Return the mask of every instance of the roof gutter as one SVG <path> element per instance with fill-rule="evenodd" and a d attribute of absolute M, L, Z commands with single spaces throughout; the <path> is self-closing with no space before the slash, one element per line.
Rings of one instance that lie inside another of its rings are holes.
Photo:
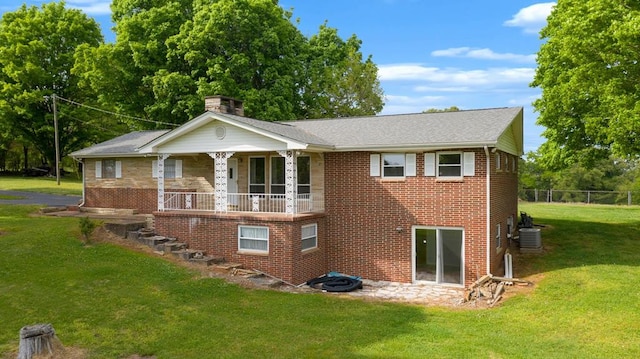
<path fill-rule="evenodd" d="M 486 274 L 491 276 L 491 246 L 492 242 L 491 233 L 491 220 L 490 215 L 491 203 L 490 168 L 491 170 L 490 161 L 490 153 L 488 148 L 485 144 L 484 148 L 486 159 L 486 202 L 485 200 L 486 206 L 485 214 L 486 216 L 486 236 L 487 240 L 486 257 Z"/>
<path fill-rule="evenodd" d="M 400 145 L 396 144 L 380 145 L 356 146 L 336 146 L 334 150 L 336 152 L 365 151 L 379 151 L 384 150 L 407 151 L 419 151 L 448 150 L 472 148 L 487 147 L 489 146 L 494 147 L 498 144 L 494 143 L 482 142 L 480 143 L 461 142 L 459 143 L 446 143 L 429 145 L 421 144 L 404 144 Z"/>

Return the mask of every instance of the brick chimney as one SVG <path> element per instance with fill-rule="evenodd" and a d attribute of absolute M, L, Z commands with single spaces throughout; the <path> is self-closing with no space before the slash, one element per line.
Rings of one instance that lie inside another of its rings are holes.
<path fill-rule="evenodd" d="M 213 96 L 209 96 L 205 97 L 205 111 L 209 111 L 214 112 L 225 114 L 231 114 L 240 116 L 244 116 L 243 103 L 241 100 L 234 99 L 234 98 L 217 95 Z"/>

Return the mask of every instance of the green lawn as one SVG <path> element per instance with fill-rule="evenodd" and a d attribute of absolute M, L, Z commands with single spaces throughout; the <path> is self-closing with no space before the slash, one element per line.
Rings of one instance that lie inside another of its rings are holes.
<path fill-rule="evenodd" d="M 4 176 L 0 177 L 0 190 L 9 190 L 46 193 L 66 195 L 82 195 L 82 180 L 77 178 L 73 175 L 68 175 L 70 176 L 61 178 L 60 185 L 57 184 L 56 178 L 46 177 L 12 177 Z"/>
<path fill-rule="evenodd" d="M 435 308 L 338 298 L 324 294 L 298 294 L 241 288 L 218 279 L 202 278 L 196 273 L 161 259 L 105 243 L 83 246 L 79 239 L 78 218 L 29 217 L 34 207 L 0 205 L 0 358 L 18 349 L 18 332 L 22 326 L 37 323 L 52 323 L 65 346 L 87 349 L 91 358 L 125 358 L 132 355 L 154 355 L 158 358 L 545 358 L 640 358 L 640 291 L 636 282 L 640 275 L 640 207 L 526 204 L 520 208 L 533 216 L 535 223 L 544 224 L 542 239 L 547 251 L 542 255 L 526 255 L 521 266 L 514 269 L 517 275 L 537 279 L 535 290 L 511 298 L 492 309 Z"/>

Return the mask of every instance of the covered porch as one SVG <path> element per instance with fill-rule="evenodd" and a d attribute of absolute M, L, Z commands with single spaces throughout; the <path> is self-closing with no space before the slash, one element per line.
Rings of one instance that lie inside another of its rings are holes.
<path fill-rule="evenodd" d="M 153 161 L 154 175 L 157 179 L 157 211 L 200 211 L 216 213 L 232 213 L 237 212 L 257 214 L 261 213 L 286 214 L 322 213 L 324 209 L 324 161 L 321 153 L 305 153 L 290 151 L 244 152 L 217 152 L 185 156 L 184 154 L 161 154 Z"/>

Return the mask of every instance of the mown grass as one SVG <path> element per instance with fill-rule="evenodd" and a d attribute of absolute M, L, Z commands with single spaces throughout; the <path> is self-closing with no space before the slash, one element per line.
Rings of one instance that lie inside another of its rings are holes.
<path fill-rule="evenodd" d="M 8 190 L 34 192 L 67 195 L 82 195 L 82 180 L 73 176 L 65 177 L 61 178 L 60 185 L 57 184 L 56 178 L 48 177 L 26 177 L 0 176 L 0 190 Z"/>
<path fill-rule="evenodd" d="M 545 254 L 519 257 L 515 275 L 537 279 L 535 290 L 508 299 L 493 309 L 437 308 L 346 299 L 324 294 L 298 294 L 242 288 L 215 278 L 203 278 L 196 273 L 167 261 L 106 243 L 82 246 L 77 219 L 28 216 L 34 207 L 0 205 L 0 357 L 17 349 L 19 329 L 26 324 L 52 323 L 64 345 L 86 349 L 91 358 L 125 358 L 132 355 L 154 355 L 158 358 L 421 358 L 528 358 L 533 357 L 634 358 L 640 356 L 640 294 L 635 281 L 640 275 L 640 208 L 524 204 L 521 209 L 533 216 L 535 223 L 547 225 L 542 231 Z"/>

